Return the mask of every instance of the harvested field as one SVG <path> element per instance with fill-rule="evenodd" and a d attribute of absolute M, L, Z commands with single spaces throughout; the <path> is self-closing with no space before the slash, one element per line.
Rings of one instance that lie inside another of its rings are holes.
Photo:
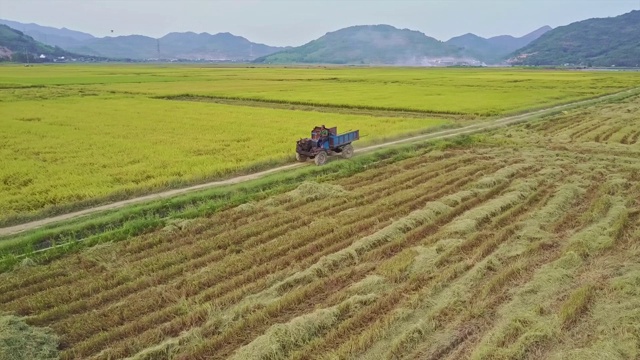
<path fill-rule="evenodd" d="M 269 359 L 362 358 L 481 359 L 638 358 L 640 346 L 640 261 L 640 143 L 632 141 L 640 124 L 638 97 L 580 110 L 468 138 L 467 143 L 437 151 L 418 151 L 408 158 L 373 166 L 353 176 L 327 182 L 304 182 L 295 190 L 119 242 L 106 243 L 42 264 L 28 263 L 0 276 L 0 311 L 23 317 L 31 327 L 50 327 L 59 337 L 61 359 Z"/>

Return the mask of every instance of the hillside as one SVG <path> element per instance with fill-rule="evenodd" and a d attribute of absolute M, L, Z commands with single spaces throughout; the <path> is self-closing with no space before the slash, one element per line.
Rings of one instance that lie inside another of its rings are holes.
<path fill-rule="evenodd" d="M 528 34 L 518 38 L 509 35 L 505 35 L 493 37 L 488 39 L 491 43 L 504 48 L 512 52 L 529 44 L 539 38 L 547 32 L 552 30 L 553 28 L 549 26 L 544 26 Z"/>
<path fill-rule="evenodd" d="M 474 34 L 467 34 L 450 39 L 445 43 L 463 48 L 466 54 L 477 59 L 489 64 L 494 64 L 502 62 L 506 57 L 515 51 L 527 45 L 538 38 L 551 29 L 549 26 L 545 26 L 524 36 L 517 38 L 509 35 L 505 35 L 488 38 L 480 37 Z"/>
<path fill-rule="evenodd" d="M 15 29 L 19 29 L 36 40 L 48 45 L 60 47 L 75 53 L 111 58 L 140 60 L 161 58 L 165 59 L 210 60 L 233 61 L 250 60 L 285 49 L 251 42 L 245 38 L 228 33 L 220 33 L 213 35 L 206 33 L 197 34 L 192 32 L 178 33 L 170 33 L 159 39 L 140 35 L 135 35 L 98 38 L 86 33 L 64 28 L 60 29 L 34 24 L 27 24 L 14 21 L 0 19 L 0 24 L 5 24 Z"/>
<path fill-rule="evenodd" d="M 40 43 L 29 36 L 17 30 L 13 29 L 8 26 L 0 24 L 0 61 L 4 61 L 27 62 L 37 62 L 50 61 L 54 58 L 60 57 L 75 56 L 75 55 L 58 47 L 54 47 Z M 44 58 L 40 57 L 44 54 Z"/>
<path fill-rule="evenodd" d="M 555 65 L 570 64 L 590 66 L 627 66 L 634 67 L 640 65 L 640 11 L 633 11 L 626 14 L 611 18 L 600 18 L 587 20 L 560 27 L 546 33 L 537 40 L 514 53 L 510 61 L 511 63 L 521 65 Z"/>
<path fill-rule="evenodd" d="M 282 49 L 261 44 L 253 43 L 245 38 L 227 33 L 221 33 L 213 35 L 206 33 L 197 34 L 192 32 L 185 33 L 171 33 L 159 39 L 138 35 L 98 38 L 94 38 L 83 42 L 79 45 L 70 47 L 70 50 L 81 53 L 119 58 L 144 59 L 159 58 L 170 59 L 174 58 L 181 59 L 196 60 L 200 59 L 207 60 L 252 60 L 259 56 L 267 55 Z"/>
<path fill-rule="evenodd" d="M 175 57 L 190 59 L 205 58 L 216 60 L 251 60 L 261 56 L 268 55 L 284 49 L 280 47 L 273 47 L 262 44 L 254 43 L 241 36 L 236 36 L 227 32 L 213 35 L 206 33 L 197 34 L 192 32 L 185 33 L 171 33 L 159 39 L 161 51 L 166 47 L 173 53 Z"/>
<path fill-rule="evenodd" d="M 95 38 L 90 34 L 65 28 L 60 29 L 52 27 L 39 25 L 32 23 L 27 24 L 8 20 L 0 19 L 0 23 L 23 32 L 25 34 L 32 37 L 35 40 L 47 45 L 60 47 L 66 49 L 69 47 L 77 45 L 83 41 Z"/>
<path fill-rule="evenodd" d="M 128 36 L 95 38 L 82 42 L 80 45 L 72 46 L 69 49 L 75 52 L 91 55 L 99 56 L 106 56 L 116 58 L 143 59 L 148 58 L 154 58 L 158 57 L 157 48 L 157 41 L 149 37 L 137 35 L 130 35 Z"/>
<path fill-rule="evenodd" d="M 454 46 L 443 43 L 420 32 L 406 29 L 401 30 L 388 25 L 368 25 L 349 27 L 327 34 L 302 46 L 293 48 L 260 58 L 254 61 L 260 63 L 319 63 L 342 64 L 374 64 L 397 65 L 430 65 L 459 63 L 469 61 L 473 62 L 473 59 L 465 59 L 461 50 Z"/>

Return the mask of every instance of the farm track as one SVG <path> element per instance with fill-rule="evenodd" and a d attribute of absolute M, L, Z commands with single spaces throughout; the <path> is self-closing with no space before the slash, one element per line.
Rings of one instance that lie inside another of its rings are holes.
<path fill-rule="evenodd" d="M 220 181 L 216 181 L 184 188 L 171 190 L 116 202 L 66 214 L 60 215 L 0 229 L 0 236 L 7 236 L 42 227 L 51 224 L 81 217 L 101 212 L 118 209 L 131 205 L 157 200 L 169 198 L 201 190 L 246 182 L 264 177 L 271 174 L 280 172 L 306 165 L 301 163 L 295 163 L 247 175 L 240 176 Z M 500 119 L 481 122 L 460 128 L 426 134 L 357 149 L 358 154 L 400 144 L 430 140 L 443 139 L 493 129 L 518 123 L 565 109 L 585 106 L 622 95 L 635 93 L 640 88 L 633 88 L 622 92 L 603 96 L 595 99 L 584 100 L 518 115 L 506 117 Z M 633 142 L 637 143 L 640 132 L 635 135 Z"/>

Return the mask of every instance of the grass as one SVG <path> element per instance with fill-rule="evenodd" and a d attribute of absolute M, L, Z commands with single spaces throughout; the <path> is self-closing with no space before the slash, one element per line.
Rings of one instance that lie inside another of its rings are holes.
<path fill-rule="evenodd" d="M 566 328 L 576 323 L 581 315 L 585 313 L 588 309 L 595 294 L 595 287 L 592 285 L 585 285 L 575 290 L 562 305 L 559 315 L 562 326 Z"/>
<path fill-rule="evenodd" d="M 333 307 L 317 310 L 312 313 L 298 317 L 285 324 L 274 325 L 263 334 L 247 345 L 239 349 L 231 359 L 235 360 L 250 359 L 268 359 L 272 360 L 287 359 L 292 350 L 308 343 L 313 339 L 324 334 L 343 318 L 347 317 L 349 313 L 354 312 L 363 305 L 372 303 L 375 299 L 375 295 L 356 295 Z"/>
<path fill-rule="evenodd" d="M 0 360 L 28 360 L 37 359 L 42 360 L 58 358 L 58 337 L 49 329 L 43 329 L 30 326 L 26 324 L 24 320 L 14 316 L 6 315 L 0 316 Z"/>

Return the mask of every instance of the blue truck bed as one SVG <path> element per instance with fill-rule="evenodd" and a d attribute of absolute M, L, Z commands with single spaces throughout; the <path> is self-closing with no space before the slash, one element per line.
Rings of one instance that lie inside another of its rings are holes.
<path fill-rule="evenodd" d="M 359 139 L 359 130 L 354 130 L 356 131 L 353 131 L 338 135 L 330 135 L 330 137 L 329 145 L 332 149 L 333 148 L 339 147 L 352 142 Z"/>

